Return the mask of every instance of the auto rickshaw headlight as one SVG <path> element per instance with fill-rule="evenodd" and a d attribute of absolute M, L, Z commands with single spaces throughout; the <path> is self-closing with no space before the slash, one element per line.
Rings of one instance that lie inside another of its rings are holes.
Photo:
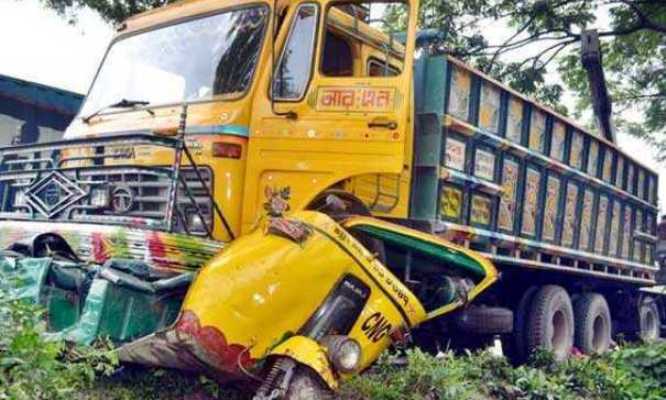
<path fill-rule="evenodd" d="M 351 373 L 356 371 L 360 365 L 361 359 L 361 348 L 359 343 L 355 340 L 345 336 L 339 335 L 330 335 L 325 337 L 321 340 L 321 344 L 327 349 L 329 359 L 337 371 L 344 373 Z"/>

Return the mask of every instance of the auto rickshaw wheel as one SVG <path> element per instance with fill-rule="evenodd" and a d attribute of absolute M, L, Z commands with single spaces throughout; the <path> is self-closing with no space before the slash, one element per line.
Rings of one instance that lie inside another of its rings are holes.
<path fill-rule="evenodd" d="M 297 366 L 288 388 L 286 395 L 284 396 L 284 400 L 333 400 L 333 395 L 326 385 L 316 373 L 311 368 L 300 365 Z"/>

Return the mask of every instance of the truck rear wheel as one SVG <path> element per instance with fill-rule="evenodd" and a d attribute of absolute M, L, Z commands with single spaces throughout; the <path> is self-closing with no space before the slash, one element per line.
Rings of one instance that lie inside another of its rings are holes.
<path fill-rule="evenodd" d="M 540 288 L 535 294 L 530 309 L 527 322 L 527 346 L 529 354 L 539 349 L 552 352 L 555 360 L 562 361 L 567 358 L 573 345 L 574 333 L 574 325 L 573 310 L 570 298 L 565 289 L 555 285 L 547 285 Z"/>
<path fill-rule="evenodd" d="M 639 326 L 640 330 L 639 335 L 642 340 L 649 342 L 657 340 L 660 336 L 661 324 L 658 307 L 654 298 L 650 297 L 644 297 L 639 306 Z"/>
<path fill-rule="evenodd" d="M 515 349 L 513 353 L 515 354 L 515 361 L 520 363 L 526 361 L 529 356 L 529 351 L 527 343 L 527 323 L 529 316 L 531 304 L 535 294 L 539 288 L 538 286 L 530 286 L 523 294 L 517 306 L 514 316 L 514 330 L 513 334 L 514 340 L 513 344 Z"/>
<path fill-rule="evenodd" d="M 611 341 L 611 317 L 609 307 L 605 299 L 601 294 L 595 293 L 585 293 L 580 296 L 575 303 L 574 311 L 575 319 L 575 346 L 585 354 L 601 354 L 605 352 L 609 349 Z"/>

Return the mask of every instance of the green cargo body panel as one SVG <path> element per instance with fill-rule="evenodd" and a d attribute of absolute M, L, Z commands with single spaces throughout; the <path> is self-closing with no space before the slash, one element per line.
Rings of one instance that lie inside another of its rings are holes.
<path fill-rule="evenodd" d="M 657 175 L 600 135 L 588 131 L 549 109 L 545 108 L 452 58 L 441 56 L 423 56 L 417 60 L 415 67 L 415 166 L 413 174 L 410 218 L 429 223 L 435 231 L 449 239 L 484 253 L 498 264 L 552 270 L 649 285 L 655 282 L 654 252 L 657 218 Z"/>
<path fill-rule="evenodd" d="M 24 258 L 2 257 L 0 261 L 0 284 L 12 299 L 27 301 L 45 306 L 49 336 L 81 344 L 89 344 L 99 337 L 108 338 L 119 345 L 155 332 L 172 324 L 178 315 L 187 285 L 191 278 L 187 275 L 181 281 L 163 288 L 156 283 L 142 280 L 119 271 L 111 272 L 101 272 L 105 268 L 98 265 L 90 265 L 56 261 L 50 258 Z M 78 283 L 67 282 L 67 276 L 77 276 L 85 278 Z M 115 278 L 122 277 L 126 278 L 110 282 Z"/>

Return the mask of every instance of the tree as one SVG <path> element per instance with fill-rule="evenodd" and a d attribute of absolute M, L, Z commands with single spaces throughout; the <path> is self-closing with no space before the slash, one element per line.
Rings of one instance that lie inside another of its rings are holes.
<path fill-rule="evenodd" d="M 63 15 L 73 12 L 79 7 L 87 7 L 99 13 L 102 18 L 112 23 L 120 23 L 129 17 L 136 14 L 166 5 L 170 3 L 174 3 L 177 0 L 40 0 L 48 7 L 53 9 Z"/>
<path fill-rule="evenodd" d="M 579 116 L 582 112 L 590 109 L 587 79 L 579 59 L 580 32 L 595 25 L 603 25 L 600 29 L 607 83 L 614 101 L 615 121 L 619 129 L 643 138 L 660 150 L 660 157 L 666 159 L 666 0 L 421 0 L 420 28 L 433 28 L 443 32 L 443 39 L 439 45 L 439 50 L 465 60 L 521 92 L 532 96 L 566 114 L 572 112 Z M 108 21 L 119 22 L 133 14 L 170 3 L 174 0 L 42 0 L 50 7 L 64 13 L 78 6 L 87 6 L 97 11 Z M 399 7 L 388 7 L 385 20 L 396 29 L 404 28 L 405 16 Z M 487 29 L 490 24 L 501 24 L 507 27 L 508 37 L 498 41 Z M 574 108 L 570 110 L 561 103 L 565 87 L 576 95 L 577 101 Z M 546 82 L 546 72 L 559 71 L 563 84 Z M 630 109 L 639 119 L 621 118 Z"/>
<path fill-rule="evenodd" d="M 519 91 L 533 96 L 566 114 L 572 111 L 579 117 L 583 111 L 591 109 L 587 77 L 580 61 L 580 32 L 595 25 L 602 25 L 599 34 L 602 40 L 603 61 L 607 83 L 614 102 L 614 118 L 619 130 L 641 137 L 658 149 L 660 159 L 666 159 L 666 0 L 459 0 L 452 1 L 422 0 L 419 18 L 421 28 L 434 28 L 445 33 L 438 50 L 463 59 Z M 578 99 L 573 110 L 569 110 L 560 103 L 565 88 L 559 84 L 546 83 L 545 73 L 557 69 L 564 83 Z M 490 36 L 486 28 L 491 23 L 505 24 L 509 33 L 505 39 L 498 40 Z M 404 26 L 405 16 L 390 7 L 385 15 L 392 25 Z M 630 110 L 639 120 L 622 117 Z M 598 21 L 607 16 L 608 22 Z"/>

